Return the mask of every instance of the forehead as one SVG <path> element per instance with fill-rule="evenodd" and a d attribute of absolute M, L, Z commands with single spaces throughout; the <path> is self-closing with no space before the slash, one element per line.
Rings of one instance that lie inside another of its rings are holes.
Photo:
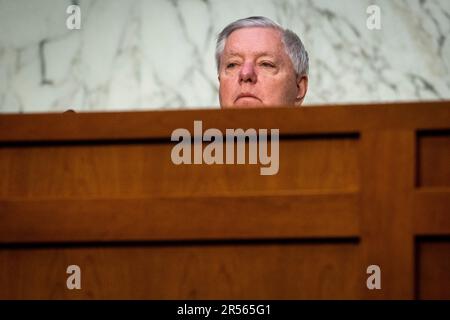
<path fill-rule="evenodd" d="M 285 54 L 280 31 L 273 28 L 252 27 L 250 28 L 244 28 L 236 30 L 229 35 L 225 43 L 224 54 L 227 55 L 240 54 L 265 53 L 273 55 L 281 55 Z"/>

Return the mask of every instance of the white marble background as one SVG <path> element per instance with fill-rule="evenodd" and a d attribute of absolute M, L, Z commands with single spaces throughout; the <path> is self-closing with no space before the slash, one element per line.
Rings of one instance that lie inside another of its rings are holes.
<path fill-rule="evenodd" d="M 214 57 L 215 38 L 224 26 L 237 19 L 253 15 L 264 15 L 297 32 L 302 39 L 310 55 L 310 85 L 305 105 L 396 101 L 439 100 L 450 99 L 450 1 L 446 0 L 231 0 L 130 0 L 82 0 L 78 1 L 46 0 L 0 0 L 0 112 L 53 112 L 72 108 L 79 111 L 94 110 L 124 110 L 178 108 L 218 108 L 218 85 Z M 66 26 L 66 7 L 71 4 L 79 4 L 81 8 L 81 30 L 68 30 Z M 381 30 L 368 30 L 366 26 L 367 6 L 375 4 L 381 8 Z"/>

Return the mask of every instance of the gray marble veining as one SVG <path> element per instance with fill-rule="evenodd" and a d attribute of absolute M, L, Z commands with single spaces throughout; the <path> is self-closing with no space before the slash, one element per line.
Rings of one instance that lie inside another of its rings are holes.
<path fill-rule="evenodd" d="M 0 112 L 34 112 L 61 111 L 70 108 L 77 110 L 123 110 L 181 108 L 218 108 L 218 83 L 214 58 L 215 39 L 220 30 L 231 21 L 251 15 L 264 15 L 297 32 L 303 41 L 310 55 L 310 80 L 305 105 L 401 101 L 441 100 L 450 98 L 450 1 L 446 0 L 255 0 L 131 0 L 86 0 L 72 1 L 50 0 L 0 0 Z M 81 9 L 81 30 L 69 30 L 66 26 L 66 7 L 77 3 Z M 373 4 L 380 8 L 381 30 L 369 30 L 366 25 L 368 6 Z"/>

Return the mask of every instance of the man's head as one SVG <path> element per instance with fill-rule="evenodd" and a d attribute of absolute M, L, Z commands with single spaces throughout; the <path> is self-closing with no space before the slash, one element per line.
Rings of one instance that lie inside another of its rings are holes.
<path fill-rule="evenodd" d="M 308 55 L 299 37 L 293 32 L 280 26 L 268 18 L 262 17 L 250 17 L 233 22 L 225 27 L 218 37 L 216 48 L 216 59 L 219 83 L 219 96 L 221 108 L 236 107 L 283 106 L 301 105 L 308 87 Z"/>

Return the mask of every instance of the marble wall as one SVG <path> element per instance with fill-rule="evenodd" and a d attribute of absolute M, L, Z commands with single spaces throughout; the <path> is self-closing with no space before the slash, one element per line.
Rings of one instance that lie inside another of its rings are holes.
<path fill-rule="evenodd" d="M 0 112 L 53 112 L 72 108 L 79 111 L 96 110 L 124 110 L 178 108 L 218 108 L 218 84 L 214 58 L 215 37 L 225 25 L 239 18 L 254 15 L 264 15 L 297 32 L 302 39 L 310 55 L 310 73 L 309 90 L 305 101 L 306 105 L 345 103 L 450 99 L 450 1 L 446 0 L 183 0 L 71 0 L 0 0 Z M 81 9 L 81 30 L 70 30 L 66 27 L 67 7 L 77 3 Z M 368 30 L 366 23 L 369 15 L 366 10 L 372 3 L 380 7 L 381 30 Z"/>

